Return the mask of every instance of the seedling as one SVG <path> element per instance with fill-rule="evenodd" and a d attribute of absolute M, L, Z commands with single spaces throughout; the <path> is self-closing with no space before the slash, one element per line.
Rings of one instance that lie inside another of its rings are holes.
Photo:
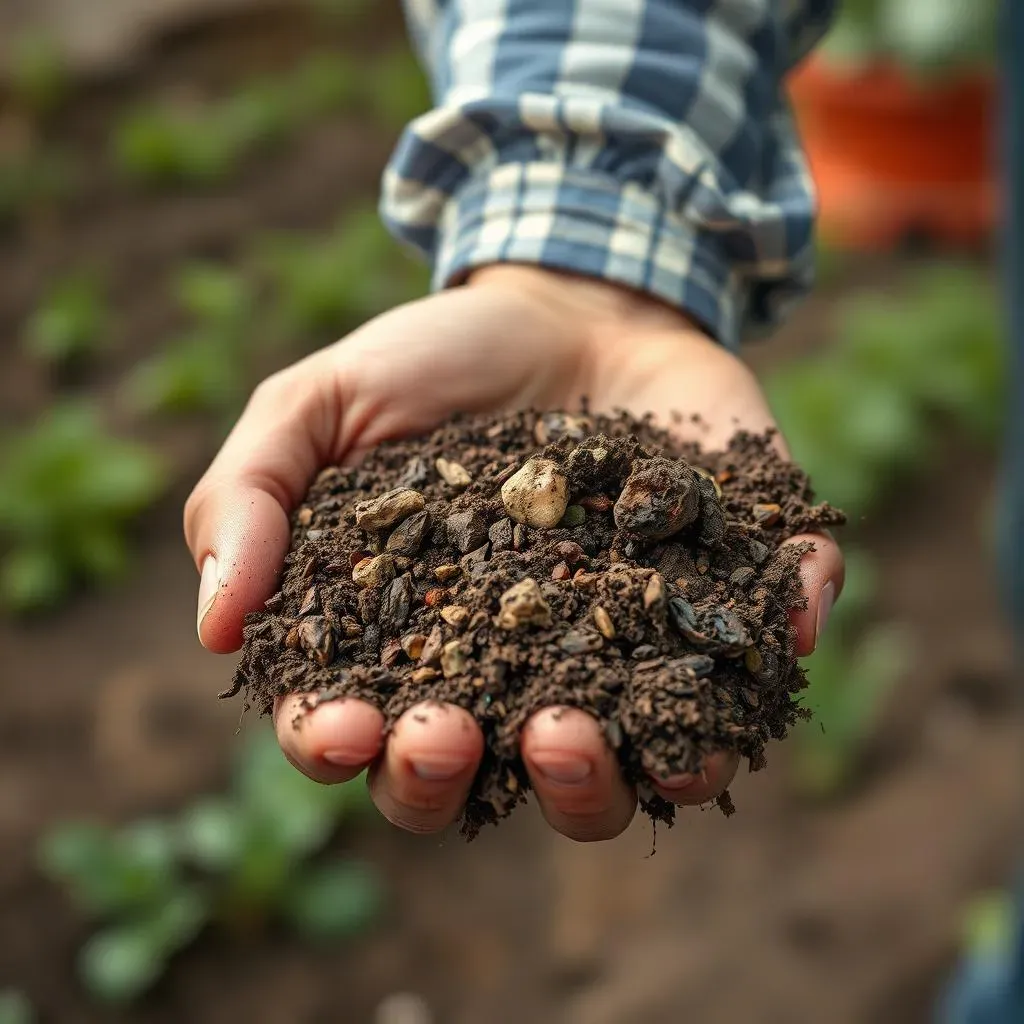
<path fill-rule="evenodd" d="M 362 930 L 376 914 L 382 896 L 376 876 L 364 865 L 338 859 L 309 863 L 324 848 L 340 821 L 350 819 L 366 801 L 365 788 L 359 783 L 323 788 L 296 773 L 283 757 L 270 731 L 263 729 L 242 747 L 228 794 L 202 799 L 173 821 L 145 820 L 118 830 L 87 824 L 61 824 L 41 844 L 40 861 L 45 873 L 66 885 L 75 901 L 100 927 L 80 951 L 78 971 L 91 994 L 108 1002 L 125 1003 L 137 998 L 163 974 L 170 960 L 208 925 L 221 925 L 233 933 L 250 933 L 278 920 L 287 923 L 308 939 L 339 939 Z"/>
<path fill-rule="evenodd" d="M 401 47 L 373 66 L 372 73 L 365 78 L 364 103 L 383 126 L 398 130 L 403 128 L 407 122 L 429 110 L 432 102 L 429 84 L 418 62 L 410 51 Z"/>
<path fill-rule="evenodd" d="M 0 154 L 0 226 L 25 214 L 47 207 L 67 194 L 72 184 L 72 172 L 70 163 L 65 155 L 36 146 L 24 152 L 9 154 Z"/>
<path fill-rule="evenodd" d="M 169 104 L 144 107 L 128 115 L 116 129 L 113 141 L 114 154 L 123 172 L 135 180 L 154 185 L 173 183 L 208 185 L 223 181 L 237 170 L 248 155 L 287 139 L 312 121 L 354 102 L 358 94 L 358 74 L 337 56 L 311 56 L 287 75 L 252 81 L 227 98 L 186 108 Z"/>
<path fill-rule="evenodd" d="M 8 79 L 13 96 L 30 112 L 37 115 L 47 115 L 53 112 L 64 102 L 70 91 L 70 78 L 65 57 L 56 40 L 47 34 L 39 32 L 28 32 L 15 39 L 8 50 Z"/>
<path fill-rule="evenodd" d="M 142 363 L 131 373 L 125 385 L 127 398 L 133 408 L 146 413 L 180 413 L 205 410 L 226 412 L 235 411 L 242 402 L 248 382 L 247 370 L 258 335 L 254 293 L 244 276 L 219 265 L 198 263 L 186 266 L 179 274 L 174 287 L 179 304 L 193 322 L 186 333 L 169 342 L 162 351 Z"/>
<path fill-rule="evenodd" d="M 20 991 L 13 989 L 2 989 L 0 993 L 0 1024 L 34 1024 L 36 1017 L 29 999 Z"/>
<path fill-rule="evenodd" d="M 271 239 L 262 246 L 256 258 L 268 277 L 281 330 L 286 333 L 312 336 L 335 335 L 387 309 L 424 293 L 427 287 L 427 271 L 404 255 L 386 233 L 375 211 L 361 208 L 344 218 L 332 233 L 323 238 L 280 237 Z"/>
<path fill-rule="evenodd" d="M 892 480 L 926 464 L 931 453 L 930 437 L 938 421 L 947 420 L 966 428 L 985 441 L 996 435 L 1003 416 L 1003 348 L 995 298 L 980 274 L 965 267 L 932 267 L 920 275 L 902 299 L 863 296 L 847 304 L 840 313 L 839 342 L 812 361 L 778 371 L 766 382 L 775 412 L 797 458 L 810 473 L 820 495 L 858 516 L 884 497 Z"/>
<path fill-rule="evenodd" d="M 58 368 L 72 366 L 85 360 L 101 346 L 107 319 L 103 291 L 95 275 L 84 273 L 75 273 L 58 282 L 44 298 L 40 306 L 27 323 L 24 340 L 25 347 L 31 356 L 48 365 Z"/>
<path fill-rule="evenodd" d="M 0 453 L 0 542 L 4 543 L 0 566 L 0 604 L 12 611 L 27 612 L 53 606 L 78 582 L 106 582 L 121 576 L 128 562 L 127 527 L 132 519 L 155 500 L 166 482 L 162 461 L 144 445 L 112 437 L 105 431 L 94 407 L 71 402 L 53 407 L 34 428 L 4 440 Z"/>

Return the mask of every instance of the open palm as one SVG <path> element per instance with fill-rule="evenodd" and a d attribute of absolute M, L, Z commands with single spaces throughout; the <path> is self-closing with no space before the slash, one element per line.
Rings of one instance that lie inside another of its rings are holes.
<path fill-rule="evenodd" d="M 456 412 L 479 412 L 513 407 L 572 408 L 586 395 L 597 411 L 626 408 L 637 414 L 651 412 L 668 424 L 676 411 L 688 416 L 675 428 L 712 446 L 725 443 L 737 427 L 761 430 L 773 423 L 757 381 L 743 363 L 712 342 L 677 312 L 610 286 L 528 268 L 495 267 L 479 273 L 468 286 L 398 308 L 264 382 L 185 506 L 186 537 L 201 574 L 199 636 L 210 650 L 228 652 L 238 649 L 245 612 L 255 610 L 275 591 L 290 536 L 288 513 L 300 502 L 312 478 L 323 466 L 354 458 L 383 439 L 426 431 Z M 306 774 L 325 782 L 343 782 L 371 765 L 370 787 L 378 807 L 393 822 L 418 832 L 447 827 L 461 811 L 483 749 L 482 735 L 466 711 L 428 704 L 405 713 L 384 744 L 380 711 L 353 699 L 323 704 L 295 723 L 298 698 L 281 702 L 275 715 L 279 740 L 287 757 Z M 584 712 L 551 708 L 537 713 L 523 729 L 521 751 L 546 819 L 558 830 L 576 839 L 610 838 L 627 827 L 636 806 L 635 792 L 625 784 L 594 720 Z M 801 653 L 809 653 L 842 579 L 842 558 L 832 540 L 819 536 L 800 567 L 809 607 L 794 613 Z M 660 793 L 677 804 L 701 803 L 724 789 L 735 770 L 735 759 L 724 753 L 710 759 L 703 776 L 654 781 Z"/>

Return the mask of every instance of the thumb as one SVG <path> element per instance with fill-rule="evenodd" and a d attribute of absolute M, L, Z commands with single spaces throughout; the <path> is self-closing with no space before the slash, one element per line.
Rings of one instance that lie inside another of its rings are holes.
<path fill-rule="evenodd" d="M 205 647 L 221 654 L 240 648 L 245 614 L 260 607 L 275 590 L 290 540 L 289 511 L 298 504 L 317 471 L 329 461 L 344 457 L 340 412 L 345 403 L 336 367 L 330 365 L 330 350 L 324 350 L 265 380 L 256 390 L 223 447 L 186 502 L 184 517 L 185 538 L 201 575 L 197 619 L 198 636 Z"/>

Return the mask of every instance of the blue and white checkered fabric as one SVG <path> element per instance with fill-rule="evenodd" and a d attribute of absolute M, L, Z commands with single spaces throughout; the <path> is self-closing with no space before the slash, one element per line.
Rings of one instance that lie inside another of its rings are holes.
<path fill-rule="evenodd" d="M 724 343 L 735 347 L 745 325 L 772 323 L 787 301 L 812 283 L 814 191 L 781 88 L 783 75 L 825 32 L 837 0 L 405 0 L 412 33 L 432 78 L 437 106 L 408 126 L 384 176 L 381 214 L 395 234 L 434 259 L 436 288 L 459 282 L 472 268 L 495 262 L 524 262 L 600 277 L 652 294 L 686 311 Z"/>

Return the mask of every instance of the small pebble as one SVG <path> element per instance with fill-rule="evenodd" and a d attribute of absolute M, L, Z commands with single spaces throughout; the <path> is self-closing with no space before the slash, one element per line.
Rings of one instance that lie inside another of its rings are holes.
<path fill-rule="evenodd" d="M 460 463 L 440 457 L 435 461 L 435 468 L 443 480 L 452 487 L 463 488 L 468 487 L 472 481 L 470 474 Z"/>
<path fill-rule="evenodd" d="M 358 528 L 366 530 L 382 530 L 393 526 L 414 513 L 423 509 L 425 502 L 423 495 L 417 491 L 406 488 L 398 488 L 372 499 L 356 503 L 355 508 L 355 521 Z"/>
<path fill-rule="evenodd" d="M 531 458 L 501 487 L 501 497 L 509 516 L 516 522 L 540 529 L 550 529 L 558 525 L 565 513 L 569 501 L 568 481 L 554 461 L 542 458 Z"/>

